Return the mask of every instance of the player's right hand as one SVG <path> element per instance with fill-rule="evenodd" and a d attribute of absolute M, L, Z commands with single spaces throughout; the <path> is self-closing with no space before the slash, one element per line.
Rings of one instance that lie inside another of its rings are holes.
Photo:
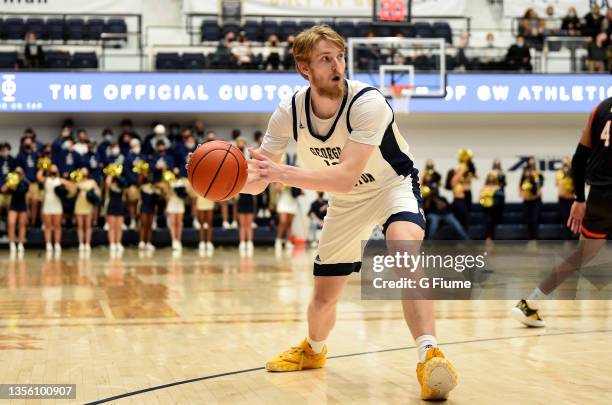
<path fill-rule="evenodd" d="M 581 202 L 575 201 L 572 205 L 569 217 L 567 223 L 567 227 L 575 234 L 579 233 L 582 226 L 582 222 L 584 218 L 586 210 L 586 202 Z"/>

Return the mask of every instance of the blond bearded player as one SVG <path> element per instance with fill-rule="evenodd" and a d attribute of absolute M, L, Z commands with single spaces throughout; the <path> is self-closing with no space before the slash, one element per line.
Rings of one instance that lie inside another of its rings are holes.
<path fill-rule="evenodd" d="M 296 371 L 323 367 L 326 362 L 326 340 L 336 320 L 336 303 L 351 273 L 359 271 L 361 264 L 361 241 L 369 238 L 373 226 L 381 223 L 387 240 L 422 240 L 425 228 L 417 171 L 414 167 L 409 148 L 394 122 L 393 111 L 379 91 L 360 82 L 345 79 L 345 45 L 340 35 L 327 26 L 315 26 L 299 34 L 294 42 L 293 51 L 298 71 L 311 85 L 281 102 L 272 116 L 262 145 L 252 153 L 247 184 L 241 193 L 260 194 L 270 182 L 277 182 L 305 189 L 331 192 L 332 198 L 322 231 L 314 264 L 314 295 L 308 307 L 308 336 L 298 345 L 268 361 L 265 368 L 270 371 Z M 404 317 L 418 348 L 417 376 L 423 399 L 444 399 L 456 385 L 456 371 L 437 346 L 433 305 L 431 301 L 402 301 Z M 298 156 L 303 168 L 279 164 L 292 137 L 297 143 Z"/>

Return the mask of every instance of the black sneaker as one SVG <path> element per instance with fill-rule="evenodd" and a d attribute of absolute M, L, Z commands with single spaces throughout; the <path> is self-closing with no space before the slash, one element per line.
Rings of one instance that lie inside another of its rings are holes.
<path fill-rule="evenodd" d="M 523 324 L 530 327 L 545 327 L 545 322 L 539 315 L 537 309 L 530 308 L 526 300 L 522 298 L 522 300 L 518 302 L 516 306 L 512 309 L 511 313 L 514 318 Z"/>

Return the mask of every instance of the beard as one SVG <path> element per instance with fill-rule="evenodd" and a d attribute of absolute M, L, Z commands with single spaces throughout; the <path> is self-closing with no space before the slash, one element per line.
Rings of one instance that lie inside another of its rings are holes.
<path fill-rule="evenodd" d="M 315 75 L 312 76 L 311 84 L 316 92 L 321 96 L 329 99 L 334 100 L 342 99 L 344 95 L 345 88 L 344 87 L 344 74 L 336 73 L 340 80 L 336 81 L 332 81 L 326 78 L 320 78 Z"/>

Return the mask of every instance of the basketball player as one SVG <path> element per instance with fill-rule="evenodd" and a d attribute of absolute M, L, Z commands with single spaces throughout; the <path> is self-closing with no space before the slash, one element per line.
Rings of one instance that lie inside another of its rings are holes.
<path fill-rule="evenodd" d="M 358 81 L 345 80 L 345 45 L 341 36 L 328 26 L 316 26 L 298 34 L 293 47 L 297 71 L 311 84 L 280 103 L 272 116 L 262 145 L 252 152 L 247 184 L 241 193 L 261 193 L 271 181 L 299 188 L 330 192 L 331 200 L 321 234 L 314 266 L 314 295 L 308 307 L 308 336 L 301 343 L 267 362 L 266 369 L 270 371 L 296 371 L 323 367 L 326 362 L 326 341 L 336 320 L 336 304 L 351 274 L 361 269 L 361 241 L 368 239 L 374 226 L 382 224 L 387 240 L 423 240 L 425 226 L 418 177 L 408 145 L 398 131 L 392 109 L 378 90 Z M 456 386 L 457 376 L 453 367 L 437 346 L 433 305 L 431 301 L 402 301 L 404 316 L 418 348 L 419 359 L 417 373 L 422 399 L 443 399 Z M 303 167 L 288 166 L 280 163 L 291 137 L 297 142 L 298 158 Z"/>
<path fill-rule="evenodd" d="M 523 324 L 533 327 L 544 327 L 545 322 L 538 313 L 539 301 L 545 299 L 568 277 L 594 258 L 612 234 L 612 213 L 609 209 L 612 205 L 612 148 L 610 144 L 610 138 L 612 118 L 612 97 L 599 104 L 593 111 L 585 128 L 572 160 L 572 173 L 575 197 L 567 224 L 573 233 L 581 233 L 579 248 L 555 268 L 548 277 L 541 282 L 538 288 L 534 289 L 526 299 L 522 299 L 512 310 L 512 315 Z M 588 198 L 585 204 L 585 181 L 591 186 Z"/>

